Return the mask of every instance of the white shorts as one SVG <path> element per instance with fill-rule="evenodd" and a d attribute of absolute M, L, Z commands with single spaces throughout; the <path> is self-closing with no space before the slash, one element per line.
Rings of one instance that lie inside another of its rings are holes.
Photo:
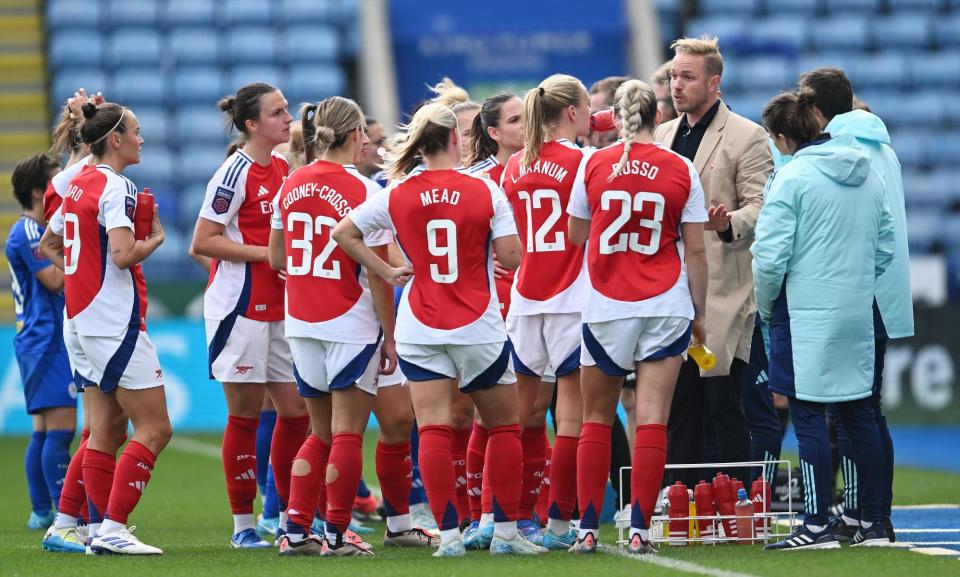
<path fill-rule="evenodd" d="M 598 323 L 583 324 L 583 344 L 580 361 L 582 365 L 592 366 L 596 365 L 603 372 L 612 376 L 625 376 L 635 371 L 635 362 L 650 361 L 684 354 L 690 342 L 692 324 L 689 319 L 677 317 L 647 317 L 622 319 Z"/>
<path fill-rule="evenodd" d="M 504 342 L 470 345 L 426 345 L 397 343 L 397 350 L 403 372 L 409 382 L 418 382 L 448 378 L 460 378 L 459 388 L 463 393 L 489 388 L 497 384 L 511 384 L 517 381 L 510 362 L 510 348 L 509 341 Z"/>
<path fill-rule="evenodd" d="M 92 380 L 93 371 L 90 363 L 80 345 L 79 336 L 72 324 L 64 321 L 63 328 L 63 337 L 67 352 L 70 365 L 73 372 L 73 378 L 79 392 L 86 386 L 97 386 L 96 382 Z"/>
<path fill-rule="evenodd" d="M 207 319 L 205 323 L 208 348 L 209 378 L 224 382 L 245 383 L 294 382 L 293 361 L 289 344 L 284 334 L 284 321 L 265 322 L 251 320 L 241 316 L 232 316 L 221 321 Z"/>
<path fill-rule="evenodd" d="M 564 376 L 578 369 L 580 365 L 581 317 L 580 313 L 547 313 L 527 316 L 508 315 L 506 321 L 507 331 L 513 346 L 513 358 L 515 370 L 519 373 L 531 376 L 548 377 Z"/>
<path fill-rule="evenodd" d="M 308 398 L 317 397 L 353 386 L 373 395 L 376 395 L 380 362 L 380 342 L 365 345 L 334 342 L 302 337 L 291 337 L 289 341 L 294 361 L 296 382 L 301 396 Z"/>
<path fill-rule="evenodd" d="M 97 383 L 102 392 L 109 393 L 119 387 L 131 390 L 147 389 L 164 385 L 163 376 L 156 349 L 145 332 L 134 328 L 126 333 L 113 337 L 88 336 L 78 335 L 79 344 L 91 368 L 91 380 Z"/>
<path fill-rule="evenodd" d="M 380 374 L 377 388 L 381 388 L 393 386 L 402 385 L 406 383 L 407 379 L 400 367 L 398 365 L 393 373 L 389 375 Z"/>

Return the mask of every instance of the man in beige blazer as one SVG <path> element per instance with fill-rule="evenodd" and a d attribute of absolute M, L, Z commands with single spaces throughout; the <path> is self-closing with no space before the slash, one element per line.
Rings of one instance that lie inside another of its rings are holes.
<path fill-rule="evenodd" d="M 671 96 L 680 117 L 656 127 L 655 140 L 692 160 L 700 176 L 708 208 L 709 222 L 705 224 L 705 240 L 709 270 L 706 315 L 707 345 L 718 357 L 714 370 L 701 373 L 691 359 L 681 369 L 674 395 L 669 423 L 668 463 L 704 462 L 704 416 L 709 406 L 710 421 L 719 461 L 745 461 L 750 459 L 750 431 L 740 405 L 741 374 L 749 361 L 756 308 L 749 250 L 763 199 L 762 192 L 773 166 L 767 135 L 760 126 L 729 110 L 720 98 L 720 82 L 723 64 L 716 38 L 684 39 L 673 43 L 675 54 L 671 70 Z M 700 477 L 696 470 L 678 472 L 672 480 L 682 480 L 691 488 Z"/>

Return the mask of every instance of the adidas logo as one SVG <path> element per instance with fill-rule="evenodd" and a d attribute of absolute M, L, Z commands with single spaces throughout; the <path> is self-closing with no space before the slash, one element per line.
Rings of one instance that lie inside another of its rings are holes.
<path fill-rule="evenodd" d="M 137 462 L 137 467 L 149 472 L 150 471 L 151 471 L 150 467 L 146 464 L 142 462 Z"/>
<path fill-rule="evenodd" d="M 261 197 L 266 196 L 270 194 L 270 191 L 263 186 L 261 185 L 259 188 L 258 194 L 258 198 Z"/>
<path fill-rule="evenodd" d="M 128 483 L 128 485 L 138 490 L 138 492 L 142 493 L 146 485 L 146 481 L 135 481 Z"/>
<path fill-rule="evenodd" d="M 256 475 L 254 469 L 249 469 L 240 475 L 235 476 L 235 480 L 256 480 Z"/>

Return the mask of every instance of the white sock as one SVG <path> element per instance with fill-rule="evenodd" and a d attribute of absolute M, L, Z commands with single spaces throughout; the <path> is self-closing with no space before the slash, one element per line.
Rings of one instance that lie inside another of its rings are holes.
<path fill-rule="evenodd" d="M 287 527 L 288 517 L 288 515 L 286 511 L 281 511 L 279 514 L 279 518 L 278 527 L 285 528 Z"/>
<path fill-rule="evenodd" d="M 842 514 L 842 519 L 846 525 L 851 526 L 856 526 L 860 524 L 860 522 L 853 518 L 849 517 L 845 514 Z"/>
<path fill-rule="evenodd" d="M 512 540 L 517 533 L 517 523 L 515 522 L 494 522 L 494 535 L 499 538 L 505 540 Z"/>
<path fill-rule="evenodd" d="M 55 519 L 53 524 L 54 528 L 60 528 L 77 527 L 77 518 L 60 512 L 58 512 Z"/>
<path fill-rule="evenodd" d="M 90 538 L 98 536 L 101 525 L 101 523 L 89 523 L 88 526 L 88 534 Z"/>
<path fill-rule="evenodd" d="M 338 541 L 338 536 L 341 543 L 345 542 L 342 535 L 337 533 L 336 531 L 325 530 L 325 536 L 327 540 L 332 546 L 336 545 Z"/>
<path fill-rule="evenodd" d="M 386 520 L 387 530 L 393 533 L 405 532 L 413 529 L 411 517 L 409 513 L 395 516 L 388 516 Z"/>
<path fill-rule="evenodd" d="M 490 525 L 494 523 L 494 518 L 493 513 L 482 513 L 479 524 L 481 526 L 485 526 Z"/>
<path fill-rule="evenodd" d="M 299 533 L 291 533 L 287 532 L 286 536 L 291 543 L 298 543 L 306 539 L 306 535 Z"/>
<path fill-rule="evenodd" d="M 458 528 L 452 528 L 454 529 L 442 530 L 440 535 L 441 543 L 446 543 L 457 540 L 461 540 L 461 536 Z"/>
<path fill-rule="evenodd" d="M 860 524 L 863 529 L 869 529 L 873 524 L 873 522 L 861 521 Z"/>
<path fill-rule="evenodd" d="M 108 519 L 104 520 L 100 527 L 99 531 L 99 535 L 107 535 L 112 533 L 116 533 L 126 529 L 126 525 Z"/>
<path fill-rule="evenodd" d="M 825 526 L 819 525 L 806 524 L 807 529 L 813 532 L 818 533 L 824 530 Z"/>
<path fill-rule="evenodd" d="M 233 514 L 234 526 L 234 535 L 248 529 L 255 529 L 255 523 L 253 514 Z"/>
<path fill-rule="evenodd" d="M 562 536 L 567 534 L 570 528 L 570 522 L 551 518 L 548 519 L 547 529 L 554 535 Z"/>
<path fill-rule="evenodd" d="M 639 529 L 631 527 L 630 532 L 630 538 L 632 539 L 634 535 L 639 535 L 642 541 L 649 541 L 649 534 L 648 530 L 644 529 Z"/>
<path fill-rule="evenodd" d="M 585 539 L 588 534 L 592 534 L 597 541 L 597 535 L 598 531 L 594 529 L 589 529 L 580 528 L 578 531 L 578 539 Z"/>

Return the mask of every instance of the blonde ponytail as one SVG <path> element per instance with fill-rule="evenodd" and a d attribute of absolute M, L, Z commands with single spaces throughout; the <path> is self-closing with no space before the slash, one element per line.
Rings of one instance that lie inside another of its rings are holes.
<path fill-rule="evenodd" d="M 458 104 L 469 102 L 469 94 L 465 89 L 459 86 L 452 80 L 448 77 L 444 77 L 441 82 L 429 87 L 432 92 L 436 95 L 430 102 L 441 104 L 451 109 Z"/>
<path fill-rule="evenodd" d="M 568 106 L 577 106 L 586 92 L 584 85 L 577 79 L 569 75 L 555 74 L 545 79 L 536 87 L 527 92 L 524 99 L 521 117 L 524 128 L 525 145 L 520 165 L 527 166 L 533 163 L 540 154 L 545 140 L 547 126 L 556 122 Z"/>
<path fill-rule="evenodd" d="M 657 103 L 655 94 L 650 86 L 639 80 L 627 80 L 615 92 L 614 103 L 620 126 L 620 135 L 624 143 L 623 153 L 618 163 L 614 168 L 609 180 L 612 180 L 620 175 L 628 160 L 631 147 L 636 136 L 642 128 L 653 129 L 655 119 Z"/>
<path fill-rule="evenodd" d="M 402 178 L 419 163 L 421 157 L 431 155 L 446 149 L 449 142 L 451 132 L 457 130 L 457 121 L 456 116 L 450 108 L 440 103 L 432 103 L 424 106 L 419 109 L 405 128 L 407 135 L 406 140 L 395 149 L 394 158 L 386 169 L 390 179 L 397 179 Z"/>

